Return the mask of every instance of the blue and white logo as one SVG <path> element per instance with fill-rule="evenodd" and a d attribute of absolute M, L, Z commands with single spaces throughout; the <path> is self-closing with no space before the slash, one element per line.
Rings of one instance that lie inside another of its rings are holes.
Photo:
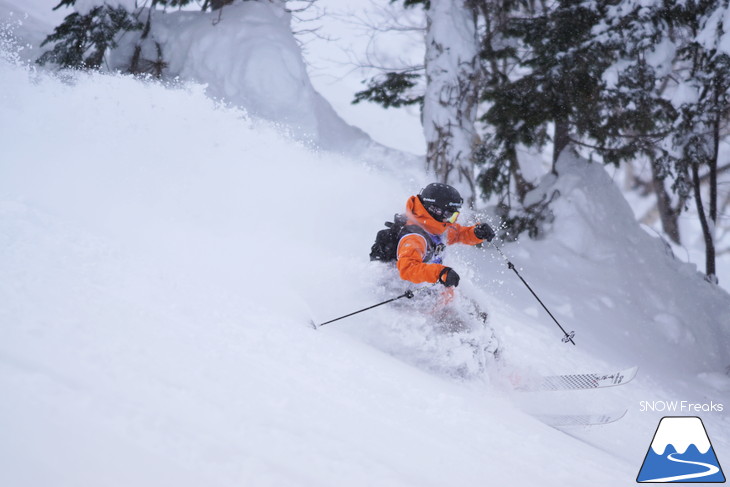
<path fill-rule="evenodd" d="M 637 478 L 637 482 L 656 483 L 683 482 L 721 483 L 726 480 L 708 436 L 703 423 L 699 417 L 663 417 L 660 422 Z"/>

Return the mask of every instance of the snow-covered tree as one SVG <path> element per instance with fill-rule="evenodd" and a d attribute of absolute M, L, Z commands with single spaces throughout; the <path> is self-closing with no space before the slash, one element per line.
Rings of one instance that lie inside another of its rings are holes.
<path fill-rule="evenodd" d="M 677 54 L 691 68 L 684 73 L 682 85 L 690 94 L 679 106 L 680 113 L 673 138 L 673 147 L 679 151 L 675 162 L 680 171 L 688 168 L 692 176 L 693 195 L 704 238 L 706 259 L 706 273 L 709 279 L 717 281 L 715 261 L 716 256 L 715 241 L 718 218 L 718 186 L 719 146 L 730 119 L 730 43 L 725 39 L 724 22 L 730 13 L 727 0 L 719 2 L 698 2 L 690 11 L 692 15 L 686 27 L 694 36 Z M 707 182 L 707 193 L 703 192 L 702 183 L 706 176 Z"/>
<path fill-rule="evenodd" d="M 679 39 L 670 19 L 677 17 L 664 10 L 658 2 L 654 8 L 644 8 L 641 4 L 628 2 L 604 5 L 604 20 L 592 31 L 592 37 L 588 42 L 593 49 L 612 54 L 612 64 L 603 73 L 604 86 L 600 97 L 601 109 L 597 125 L 591 132 L 593 144 L 586 144 L 592 152 L 598 154 L 604 162 L 615 164 L 625 163 L 631 178 L 630 186 L 642 188 L 642 192 L 655 194 L 658 213 L 665 233 L 676 243 L 680 242 L 678 218 L 685 205 L 686 195 L 672 196 L 666 181 L 668 173 L 663 162 L 668 156 L 663 143 L 671 132 L 677 111 L 667 96 L 674 86 L 674 73 L 677 69 L 675 53 Z M 642 176 L 641 166 L 647 164 L 651 170 L 649 180 Z M 587 1 L 588 9 L 596 5 Z"/>
<path fill-rule="evenodd" d="M 65 7 L 74 9 L 64 20 L 43 42 L 42 46 L 51 45 L 51 49 L 41 55 L 37 62 L 41 64 L 52 63 L 64 68 L 97 69 L 101 67 L 106 56 L 119 45 L 120 40 L 125 37 L 134 39 L 134 45 L 124 67 L 125 71 L 135 74 L 148 73 L 160 77 L 167 64 L 166 57 L 161 44 L 154 38 L 153 25 L 155 14 L 163 12 L 168 8 L 178 8 L 195 4 L 204 12 L 208 10 L 219 11 L 227 5 L 233 4 L 236 0 L 206 0 L 202 3 L 196 0 L 149 0 L 142 2 L 135 0 L 61 0 L 54 10 Z M 283 8 L 287 0 L 267 0 L 267 2 Z"/>
<path fill-rule="evenodd" d="M 479 141 L 476 125 L 480 85 L 483 70 L 480 57 L 481 41 L 478 25 L 481 2 L 477 0 L 403 0 L 400 4 L 405 9 L 418 8 L 422 11 L 425 27 L 420 29 L 424 45 L 424 62 L 382 70 L 367 82 L 367 88 L 355 94 L 354 103 L 369 101 L 380 104 L 387 108 L 420 104 L 422 111 L 422 124 L 427 145 L 426 168 L 439 180 L 459 187 L 466 196 L 469 204 L 473 204 L 477 195 L 475 179 L 474 153 Z M 395 25 L 393 29 L 404 29 L 403 25 Z M 389 27 L 377 26 L 380 31 Z"/>
<path fill-rule="evenodd" d="M 523 17 L 534 15 L 534 9 L 530 2 L 524 2 L 520 0 L 504 0 L 496 2 L 479 2 L 483 24 L 481 55 L 483 61 L 484 77 L 480 94 L 484 107 L 480 121 L 482 125 L 482 143 L 476 153 L 476 161 L 479 167 L 478 183 L 483 195 L 487 198 L 496 196 L 503 211 L 508 213 L 522 204 L 528 192 L 534 188 L 533 184 L 523 176 L 517 150 L 519 143 L 518 131 L 524 124 L 517 123 L 518 114 L 509 105 L 512 100 L 509 94 L 502 100 L 503 88 L 512 81 L 519 68 L 519 59 L 520 43 L 515 37 L 510 35 L 510 25 L 515 15 Z M 544 132 L 536 134 L 543 140 Z M 516 198 L 511 197 L 514 191 Z"/>
<path fill-rule="evenodd" d="M 104 3 L 93 7 L 85 12 L 73 12 L 64 19 L 63 23 L 56 27 L 53 33 L 43 41 L 42 46 L 53 43 L 52 49 L 44 53 L 38 60 L 40 64 L 53 63 L 66 68 L 100 68 L 107 50 L 116 48 L 119 35 L 126 32 L 142 29 L 142 25 L 133 13 L 121 5 L 112 6 Z M 63 0 L 56 8 L 63 6 L 73 6 L 76 0 Z"/>
<path fill-rule="evenodd" d="M 607 64 L 606 54 L 586 43 L 593 28 L 601 18 L 600 8 L 588 8 L 579 0 L 560 0 L 547 7 L 510 20 L 507 34 L 519 43 L 513 54 L 517 59 L 516 75 L 491 85 L 485 95 L 491 106 L 484 119 L 496 127 L 498 141 L 509 147 L 520 143 L 530 146 L 541 146 L 546 140 L 546 129 L 549 124 L 553 126 L 553 163 L 572 140 L 590 131 L 597 117 L 598 98 L 602 85 L 601 75 Z"/>
<path fill-rule="evenodd" d="M 405 1 L 404 5 L 421 5 L 428 16 L 426 72 L 415 68 L 374 78 L 358 99 L 376 101 L 390 107 L 424 102 L 424 123 L 429 142 L 429 164 L 447 178 L 459 164 L 441 162 L 433 155 L 448 153 L 435 142 L 452 140 L 443 136 L 452 127 L 464 128 L 452 119 L 435 125 L 429 120 L 437 101 L 444 99 L 455 115 L 472 113 L 461 105 L 475 91 L 461 90 L 461 97 L 438 94 L 439 87 L 450 86 L 450 93 L 459 93 L 456 79 L 471 80 L 477 85 L 479 121 L 462 132 L 481 142 L 471 155 L 479 173 L 476 182 L 483 195 L 508 205 L 503 217 L 511 221 L 517 231 L 536 228 L 537 222 L 548 214 L 547 205 L 553 195 L 534 195 L 532 183 L 524 178 L 518 154 L 521 147 L 552 148 L 553 163 L 569 146 L 605 163 L 624 164 L 637 188 L 654 197 L 665 234 L 676 243 L 681 243 L 679 216 L 694 199 L 707 248 L 707 274 L 713 276 L 717 224 L 723 205 L 730 204 L 730 194 L 722 199 L 718 178 L 728 166 L 719 167 L 719 143 L 728 133 L 728 54 L 730 42 L 727 32 L 728 1 L 692 0 L 683 3 L 658 0 L 561 0 L 550 4 L 516 0 L 457 2 L 449 5 L 451 27 L 467 11 L 470 26 L 439 40 L 435 14 L 449 2 Z M 450 83 L 429 72 L 442 59 L 461 60 L 461 67 L 471 66 L 459 50 L 472 45 L 473 33 L 477 32 L 480 66 L 475 71 L 464 70 L 460 79 L 456 69 L 441 69 L 438 74 L 453 73 Z"/>
<path fill-rule="evenodd" d="M 612 81 L 603 94 L 606 109 L 603 156 L 610 160 L 620 160 L 642 155 L 650 159 L 652 171 L 652 185 L 665 232 L 676 242 L 680 241 L 677 219 L 689 199 L 693 198 L 703 233 L 706 250 L 706 273 L 710 279 L 715 280 L 715 236 L 718 214 L 718 170 L 719 144 L 725 134 L 730 110 L 728 95 L 730 87 L 730 45 L 725 39 L 723 23 L 728 13 L 728 0 L 669 3 L 658 0 L 651 2 L 624 1 L 608 6 L 606 23 L 594 32 L 594 41 L 618 53 L 614 65 L 608 72 Z M 668 194 L 668 187 L 675 195 Z"/>
<path fill-rule="evenodd" d="M 477 11 L 474 2 L 466 0 L 431 0 L 426 11 L 427 24 L 425 61 L 426 87 L 423 104 L 423 124 L 427 147 L 427 167 L 435 173 L 439 180 L 463 188 L 468 200 L 473 204 L 475 197 L 474 165 L 473 154 L 478 142 L 475 125 L 477 112 L 479 89 L 482 70 L 479 58 L 480 45 L 477 29 Z"/>

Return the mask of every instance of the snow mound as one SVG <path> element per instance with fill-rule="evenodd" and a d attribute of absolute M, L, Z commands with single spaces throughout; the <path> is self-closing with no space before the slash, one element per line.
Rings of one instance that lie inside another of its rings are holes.
<path fill-rule="evenodd" d="M 351 151 L 353 143 L 365 145 L 371 141 L 365 133 L 341 120 L 330 106 L 314 89 L 310 82 L 300 50 L 291 32 L 289 13 L 277 6 L 261 2 L 240 2 L 216 12 L 204 13 L 178 12 L 157 15 L 153 35 L 169 58 L 168 75 L 206 84 L 209 95 L 245 108 L 251 114 L 284 124 L 295 136 L 312 141 L 328 149 Z"/>
<path fill-rule="evenodd" d="M 726 370 L 730 344 L 726 338 L 730 332 L 730 298 L 724 290 L 706 281 L 694 266 L 675 259 L 669 246 L 656 236 L 648 234 L 634 219 L 630 208 L 616 185 L 602 166 L 567 156 L 562 158 L 558 167 L 559 179 L 547 178 L 538 191 L 548 194 L 559 193 L 552 206 L 555 218 L 545 238 L 540 241 L 525 241 L 507 250 L 523 275 L 567 329 L 576 331 L 577 348 L 611 363 L 641 364 L 643 373 L 680 376 L 692 381 L 697 373 Z M 503 263 L 499 258 L 486 263 L 483 255 L 472 254 L 467 261 L 482 276 L 500 276 L 484 287 L 509 302 L 514 309 L 535 309 L 536 303 L 514 276 L 503 277 Z M 538 314 L 528 313 L 548 333 L 560 333 L 550 319 L 540 308 Z M 570 358 L 565 357 L 566 364 L 561 367 L 570 371 Z M 556 276 L 560 276 L 560 285 L 555 287 Z M 533 341 L 527 333 L 524 341 Z"/>

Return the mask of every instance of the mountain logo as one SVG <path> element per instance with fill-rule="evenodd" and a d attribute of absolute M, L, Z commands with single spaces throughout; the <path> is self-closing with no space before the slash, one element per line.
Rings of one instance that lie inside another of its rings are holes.
<path fill-rule="evenodd" d="M 726 480 L 702 421 L 699 417 L 663 417 L 660 422 L 656 431 L 636 480 L 640 483 L 698 482 L 707 483 L 724 483 Z"/>

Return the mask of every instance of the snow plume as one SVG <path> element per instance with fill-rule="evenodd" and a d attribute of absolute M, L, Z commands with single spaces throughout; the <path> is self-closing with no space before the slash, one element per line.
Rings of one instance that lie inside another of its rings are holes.
<path fill-rule="evenodd" d="M 0 22 L 0 61 L 12 64 L 18 64 L 20 60 L 19 54 L 20 50 L 14 33 L 16 26 L 16 24 L 5 21 L 6 22 Z"/>

